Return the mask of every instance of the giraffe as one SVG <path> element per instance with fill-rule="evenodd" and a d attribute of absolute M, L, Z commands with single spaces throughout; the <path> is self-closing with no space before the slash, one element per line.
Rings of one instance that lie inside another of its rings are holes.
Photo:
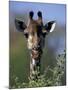
<path fill-rule="evenodd" d="M 42 12 L 40 11 L 38 11 L 37 16 L 38 14 L 38 19 L 36 20 L 33 19 L 34 13 L 35 12 L 31 11 L 29 13 L 29 18 L 27 26 L 23 21 L 16 19 L 15 18 L 15 23 L 16 29 L 20 31 L 21 33 L 22 31 L 27 41 L 27 46 L 30 52 L 30 58 L 31 56 L 30 63 L 30 78 L 34 79 L 38 78 L 38 77 L 40 74 L 41 62 L 40 64 L 41 60 L 41 57 L 43 53 L 43 49 L 45 45 L 45 38 L 47 34 L 48 36 L 48 33 L 53 31 L 55 27 L 56 23 L 55 21 L 50 21 L 44 25 L 43 22 L 42 16 Z"/>

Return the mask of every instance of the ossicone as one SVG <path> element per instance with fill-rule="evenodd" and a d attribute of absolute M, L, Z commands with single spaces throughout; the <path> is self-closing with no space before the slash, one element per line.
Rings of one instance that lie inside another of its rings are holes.
<path fill-rule="evenodd" d="M 42 12 L 40 11 L 39 10 L 37 14 L 38 16 L 38 17 L 42 18 Z"/>
<path fill-rule="evenodd" d="M 34 13 L 33 11 L 32 11 L 29 12 L 29 16 L 32 20 Z"/>

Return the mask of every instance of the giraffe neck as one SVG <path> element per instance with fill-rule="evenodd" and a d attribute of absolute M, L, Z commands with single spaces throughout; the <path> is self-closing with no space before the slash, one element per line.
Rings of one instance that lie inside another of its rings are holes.
<path fill-rule="evenodd" d="M 41 51 L 40 50 L 38 51 L 33 50 L 31 51 L 31 55 L 30 68 L 30 77 L 34 79 L 35 79 L 36 77 L 37 79 L 40 74 L 40 67 L 41 69 L 40 65 L 41 55 Z"/>

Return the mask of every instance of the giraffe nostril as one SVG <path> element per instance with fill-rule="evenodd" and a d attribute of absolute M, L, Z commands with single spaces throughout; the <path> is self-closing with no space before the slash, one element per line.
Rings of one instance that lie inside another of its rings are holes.
<path fill-rule="evenodd" d="M 34 46 L 33 49 L 34 50 L 39 50 L 40 49 L 40 45 L 36 45 L 38 46 Z"/>

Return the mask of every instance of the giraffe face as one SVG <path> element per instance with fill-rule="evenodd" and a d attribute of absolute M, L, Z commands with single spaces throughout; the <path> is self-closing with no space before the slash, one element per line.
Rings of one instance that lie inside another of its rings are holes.
<path fill-rule="evenodd" d="M 40 24 L 39 26 L 38 21 L 32 20 L 32 22 L 31 20 L 27 29 L 28 30 L 28 34 L 27 43 L 28 49 L 37 49 L 37 51 L 39 47 L 42 47 L 42 41 L 43 37 L 42 32 L 42 24 Z"/>
<path fill-rule="evenodd" d="M 42 28 L 43 28 L 42 16 L 38 17 L 38 20 L 33 20 L 31 16 L 30 16 L 29 20 L 30 18 L 28 25 L 26 29 L 26 32 L 28 32 L 27 35 L 28 33 L 27 44 L 28 50 L 29 48 L 32 52 L 32 58 L 37 59 L 39 57 L 40 57 L 41 52 L 42 50 L 44 37 L 43 36 Z"/>
<path fill-rule="evenodd" d="M 42 44 L 43 41 L 43 37 L 41 32 L 40 34 L 38 27 L 37 29 L 37 25 L 36 28 L 32 28 L 34 29 L 30 32 L 29 32 L 27 40 L 27 45 L 28 49 L 32 50 L 32 56 L 33 58 L 37 58 L 41 55 L 40 54 L 42 47 L 43 42 Z M 41 30 L 40 29 L 40 31 L 41 31 Z"/>
<path fill-rule="evenodd" d="M 40 57 L 42 52 L 42 48 L 44 47 L 45 39 L 45 37 L 48 33 L 53 31 L 56 23 L 54 22 L 56 21 L 51 21 L 44 25 L 43 26 L 42 14 L 39 10 L 38 14 L 37 12 L 38 18 L 39 19 L 35 20 L 33 18 L 34 13 L 31 11 L 29 14 L 29 16 L 28 25 L 24 25 L 26 24 L 22 21 L 18 20 L 15 19 L 16 28 L 20 31 L 25 33 L 24 34 L 27 39 L 27 45 L 28 49 L 32 51 L 32 57 L 35 58 L 35 59 Z"/>

